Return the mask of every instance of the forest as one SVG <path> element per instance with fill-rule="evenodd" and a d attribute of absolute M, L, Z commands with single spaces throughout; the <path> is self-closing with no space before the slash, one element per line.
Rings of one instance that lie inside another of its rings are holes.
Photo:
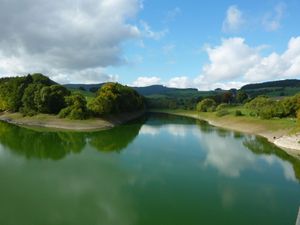
<path fill-rule="evenodd" d="M 118 83 L 107 83 L 104 85 L 96 92 L 94 97 L 88 102 L 86 96 L 79 92 L 72 92 L 65 87 L 56 83 L 47 77 L 41 74 L 28 74 L 27 76 L 19 77 L 0 78 L 0 111 L 15 112 L 19 112 L 26 116 L 32 116 L 40 113 L 57 115 L 62 118 L 79 119 L 86 119 L 90 117 L 100 117 L 109 114 L 115 114 L 127 112 L 132 112 L 145 109 L 144 98 L 133 89 Z"/>

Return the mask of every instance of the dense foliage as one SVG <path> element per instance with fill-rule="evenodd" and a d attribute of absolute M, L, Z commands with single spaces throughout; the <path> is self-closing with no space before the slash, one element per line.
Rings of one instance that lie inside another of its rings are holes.
<path fill-rule="evenodd" d="M 203 112 L 211 112 L 215 111 L 217 103 L 216 105 L 216 103 L 213 99 L 207 98 L 203 100 L 198 103 L 196 109 L 198 110 L 196 111 Z"/>
<path fill-rule="evenodd" d="M 280 118 L 287 117 L 296 117 L 298 112 L 299 112 L 300 106 L 300 96 L 298 93 L 298 95 L 287 97 L 277 100 L 264 96 L 260 96 L 253 99 L 253 100 L 246 104 L 246 106 L 250 111 L 250 115 L 260 117 L 264 119 L 270 119 L 276 117 Z"/>
<path fill-rule="evenodd" d="M 144 98 L 132 88 L 116 83 L 108 83 L 102 86 L 98 91 L 95 97 L 89 95 L 88 99 L 91 99 L 88 104 L 86 97 L 80 93 L 72 93 L 65 87 L 54 82 L 47 77 L 41 74 L 28 75 L 23 77 L 0 78 L 0 111 L 17 112 L 21 112 L 25 115 L 31 116 L 39 113 L 54 114 L 59 114 L 60 118 L 81 119 L 85 119 L 92 114 L 96 116 L 118 113 L 131 112 L 144 109 Z"/>
<path fill-rule="evenodd" d="M 67 96 L 65 100 L 66 100 L 66 103 L 67 107 L 61 110 L 59 114 L 59 115 L 61 118 L 80 119 L 80 120 L 85 119 L 88 117 L 89 113 L 87 107 L 87 102 L 85 98 L 82 94 L 78 93 L 75 93 L 70 96 Z"/>
<path fill-rule="evenodd" d="M 258 89 L 262 89 L 278 87 L 300 87 L 300 81 L 295 79 L 286 79 L 288 80 L 272 81 L 266 82 L 254 84 L 248 84 L 242 87 L 241 89 L 243 90 Z"/>
<path fill-rule="evenodd" d="M 254 98 L 249 101 L 243 93 L 241 96 L 245 96 L 240 98 L 240 104 L 236 101 L 230 104 L 226 103 L 222 103 L 218 104 L 214 99 L 210 98 L 206 98 L 200 101 L 197 105 L 196 110 L 200 112 L 212 112 L 216 111 L 215 115 L 220 117 L 225 115 L 230 114 L 230 110 L 232 106 L 239 107 L 232 113 L 236 116 L 241 116 L 245 115 L 240 109 L 247 112 L 248 115 L 255 117 L 259 117 L 263 119 L 280 118 L 284 118 L 288 117 L 295 118 L 297 117 L 300 121 L 300 93 L 293 96 L 281 98 L 271 98 L 267 96 L 259 96 Z M 241 103 L 246 101 L 245 105 Z"/>
<path fill-rule="evenodd" d="M 88 107 L 94 115 L 103 115 L 119 113 L 136 111 L 144 109 L 144 98 L 133 89 L 127 86 L 124 86 L 118 83 L 107 83 L 101 87 L 97 93 L 97 96 L 89 102 Z"/>
<path fill-rule="evenodd" d="M 45 113 L 56 114 L 65 106 L 65 102 L 64 97 L 70 95 L 70 92 L 63 86 L 59 85 L 52 81 L 47 77 L 40 74 L 36 74 L 30 75 L 30 74 L 24 77 L 20 77 L 2 78 L 0 81 L 0 111 L 22 112 L 27 115 L 32 115 L 38 113 Z"/>

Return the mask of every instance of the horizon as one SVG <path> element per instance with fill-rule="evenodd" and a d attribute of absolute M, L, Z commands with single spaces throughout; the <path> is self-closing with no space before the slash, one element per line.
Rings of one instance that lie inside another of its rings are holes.
<path fill-rule="evenodd" d="M 155 85 L 178 88 L 196 88 L 200 90 L 206 90 L 238 88 L 246 84 L 300 78 L 300 33 L 297 28 L 300 17 L 300 2 L 295 0 L 262 2 L 257 0 L 251 2 L 243 1 L 213 1 L 202 3 L 195 1 L 182 1 L 117 0 L 87 1 L 79 0 L 72 4 L 66 0 L 44 4 L 36 0 L 20 4 L 17 0 L 7 1 L 0 0 L 1 4 L 0 64 L 0 77 L 11 76 L 18 76 L 30 73 L 43 73 L 60 84 L 74 83 L 87 84 L 114 81 L 136 87 Z"/>

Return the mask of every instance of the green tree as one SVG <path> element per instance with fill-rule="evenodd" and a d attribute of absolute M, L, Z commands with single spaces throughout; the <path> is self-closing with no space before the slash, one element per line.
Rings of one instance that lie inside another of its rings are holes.
<path fill-rule="evenodd" d="M 59 114 L 60 117 L 63 118 L 78 119 L 82 120 L 87 118 L 89 114 L 88 112 L 86 99 L 85 98 L 81 93 L 75 93 L 70 96 L 67 96 L 66 99 L 66 103 L 67 107 L 62 109 Z"/>
<path fill-rule="evenodd" d="M 284 108 L 282 102 L 263 96 L 259 96 L 247 103 L 246 106 L 250 111 L 251 114 L 255 116 L 258 116 L 264 119 L 270 119 L 274 117 L 280 117 L 280 118 L 284 116 Z"/>
<path fill-rule="evenodd" d="M 204 112 L 210 112 L 215 111 L 216 106 L 216 102 L 213 99 L 207 98 L 205 99 L 204 99 L 198 103 L 196 107 L 197 111 Z"/>
<path fill-rule="evenodd" d="M 282 100 L 282 104 L 284 109 L 284 116 L 289 116 L 296 117 L 297 113 L 297 112 L 300 108 L 300 94 L 297 94 L 297 95 L 289 97 L 287 97 Z"/>
<path fill-rule="evenodd" d="M 40 90 L 40 94 L 37 100 L 38 106 L 38 111 L 42 113 L 57 114 L 61 111 L 60 110 L 66 107 L 65 97 L 70 95 L 70 91 L 68 90 L 64 87 L 60 85 L 51 85 L 53 86 L 48 86 L 44 87 Z"/>
<path fill-rule="evenodd" d="M 240 90 L 237 92 L 236 99 L 237 103 L 244 103 L 248 98 L 248 96 L 246 92 L 242 90 Z"/>
<path fill-rule="evenodd" d="M 40 91 L 44 86 L 43 84 L 35 83 L 29 85 L 28 86 L 25 90 L 22 98 L 22 102 L 23 106 L 21 110 L 25 115 L 33 115 L 38 113 L 39 112 L 38 107 L 38 101 L 40 93 Z"/>
<path fill-rule="evenodd" d="M 122 85 L 118 83 L 107 83 L 101 87 L 97 93 L 97 95 L 94 99 L 89 102 L 88 107 L 95 115 L 101 115 L 119 113 L 127 112 L 131 112 L 141 110 L 144 108 L 144 100 L 142 96 L 138 94 L 135 90 L 129 87 Z"/>

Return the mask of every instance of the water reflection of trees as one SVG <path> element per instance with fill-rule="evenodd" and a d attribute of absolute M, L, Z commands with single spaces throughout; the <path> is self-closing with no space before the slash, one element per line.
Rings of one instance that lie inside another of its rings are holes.
<path fill-rule="evenodd" d="M 139 122 L 139 123 L 130 124 L 116 127 L 112 129 L 103 131 L 102 132 L 92 133 L 89 135 L 89 139 L 90 139 L 89 143 L 99 151 L 106 152 L 110 152 L 114 151 L 119 152 L 123 149 L 127 147 L 136 137 L 137 136 L 142 125 L 143 124 Z"/>
<path fill-rule="evenodd" d="M 275 155 L 281 159 L 289 162 L 292 164 L 295 174 L 296 178 L 300 181 L 300 160 L 288 154 L 284 151 L 274 145 L 269 143 L 267 139 L 260 137 L 249 137 L 248 139 L 247 137 L 243 143 L 245 147 L 246 147 L 254 153 L 257 154 Z"/>
<path fill-rule="evenodd" d="M 197 120 L 193 118 L 182 116 L 174 115 L 163 113 L 149 113 L 147 117 L 144 119 L 146 120 L 148 125 L 153 126 L 162 126 L 168 124 L 168 125 L 171 124 L 190 125 L 194 125 Z"/>
<path fill-rule="evenodd" d="M 39 132 L 28 129 L 21 128 L 19 127 L 4 123 L 0 123 L 0 141 L 1 145 L 14 152 L 18 154 L 23 155 L 27 158 L 54 159 L 53 160 L 61 159 L 70 153 L 77 153 L 81 151 L 85 144 L 85 140 L 83 136 L 79 133 L 57 132 Z"/>
<path fill-rule="evenodd" d="M 130 142 L 132 142 L 138 134 L 142 124 L 140 121 L 138 122 L 116 127 L 110 130 L 86 133 L 76 132 L 40 132 L 24 128 L 1 122 L 0 125 L 0 144 L 5 148 L 17 154 L 22 155 L 29 159 L 33 158 L 58 160 L 63 158 L 70 153 L 80 153 L 87 143 L 88 143 L 99 151 L 115 151 L 119 152 L 128 146 Z"/>

